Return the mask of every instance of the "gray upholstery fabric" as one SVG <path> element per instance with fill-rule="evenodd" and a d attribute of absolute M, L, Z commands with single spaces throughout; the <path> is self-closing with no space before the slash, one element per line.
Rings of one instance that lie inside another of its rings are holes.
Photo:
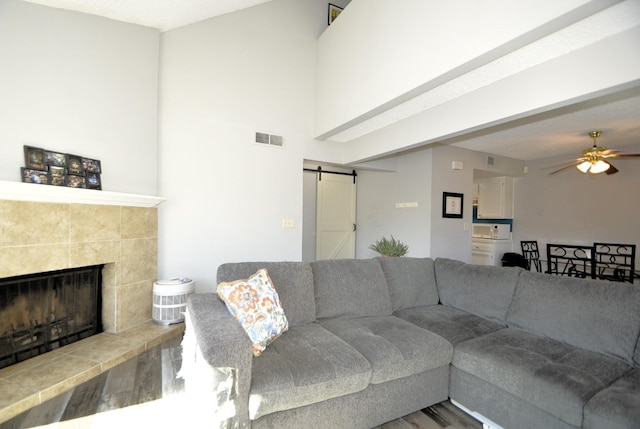
<path fill-rule="evenodd" d="M 249 418 L 247 406 L 251 379 L 253 358 L 251 341 L 241 326 L 227 310 L 225 304 L 213 293 L 190 295 L 187 304 L 187 311 L 191 326 L 197 339 L 197 343 L 206 362 L 213 368 L 230 368 L 236 370 L 237 375 L 236 420 L 241 426 L 249 422 Z"/>
<path fill-rule="evenodd" d="M 243 262 L 241 263 L 228 263 L 219 266 L 217 274 L 217 282 L 231 282 L 236 280 L 245 279 L 256 273 L 260 268 L 266 268 L 280 298 L 286 316 L 290 326 L 298 326 L 315 321 L 315 309 L 313 275 L 309 264 L 302 262 Z"/>
<path fill-rule="evenodd" d="M 640 428 L 640 368 L 636 368 L 624 376 L 602 391 L 598 392 L 587 404 L 584 411 L 584 429 L 606 428 L 611 429 L 635 429 Z"/>
<path fill-rule="evenodd" d="M 479 378 L 452 367 L 450 375 L 450 397 L 452 401 L 456 401 L 468 409 L 479 413 L 506 429 L 577 429 L 582 425 L 572 425 L 534 406 L 517 396 L 503 390 Z"/>
<path fill-rule="evenodd" d="M 589 350 L 624 359 L 627 363 L 632 363 L 637 340 L 640 332 L 640 288 L 621 283 L 547 275 L 523 271 L 520 277 L 514 298 L 507 319 L 509 325 L 517 327 Z"/>
<path fill-rule="evenodd" d="M 418 307 L 401 310 L 394 312 L 394 315 L 411 323 L 435 333 L 445 338 L 454 346 L 460 342 L 470 339 L 505 328 L 506 324 L 496 322 L 444 305 L 431 305 L 433 306 Z"/>
<path fill-rule="evenodd" d="M 285 428 L 308 429 L 370 429 L 447 399 L 449 372 L 448 365 L 437 369 L 381 384 L 371 384 L 363 391 L 293 409 L 270 414 L 251 422 L 252 429 L 281 429 Z"/>
<path fill-rule="evenodd" d="M 511 302 L 519 274 L 524 270 L 515 267 L 505 268 L 501 267 L 472 265 L 450 259 L 438 258 L 434 263 L 438 289 L 441 303 L 457 308 L 482 317 L 501 322 L 505 320 L 508 308 Z"/>
<path fill-rule="evenodd" d="M 435 276 L 433 260 L 430 258 L 390 257 L 382 257 L 378 258 L 385 276 L 389 290 L 393 310 L 422 306 L 438 304 L 439 299 Z"/>
<path fill-rule="evenodd" d="M 315 285 L 316 315 L 318 319 L 339 318 L 349 318 L 388 315 L 392 314 L 390 297 L 383 271 L 378 261 L 374 259 L 361 260 L 351 259 L 327 260 L 311 262 Z"/>
<path fill-rule="evenodd" d="M 290 409 L 363 390 L 369 383 L 371 376 L 371 367 L 368 361 L 353 348 L 318 324 L 314 323 L 291 328 L 267 348 L 261 356 L 254 359 L 249 402 L 249 414 L 252 420 L 273 412 Z"/>
<path fill-rule="evenodd" d="M 372 368 L 371 383 L 377 384 L 415 374 L 442 366 L 448 365 L 451 360 L 453 349 L 450 343 L 439 336 L 418 327 L 408 322 L 393 316 L 380 316 L 354 319 L 334 319 L 321 322 L 323 326 L 341 338 L 361 353 L 370 363 Z"/>
<path fill-rule="evenodd" d="M 582 422 L 584 404 L 596 393 L 629 371 L 630 367 L 620 360 L 568 345 L 552 339 L 536 335 L 514 328 L 507 328 L 458 344 L 455 349 L 452 364 L 455 368 L 475 376 L 497 387 L 510 393 L 556 417 L 572 425 L 580 426 Z"/>

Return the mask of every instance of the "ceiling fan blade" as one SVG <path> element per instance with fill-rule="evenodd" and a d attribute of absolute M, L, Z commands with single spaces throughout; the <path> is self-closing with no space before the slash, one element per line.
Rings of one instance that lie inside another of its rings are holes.
<path fill-rule="evenodd" d="M 611 156 L 620 152 L 619 150 L 610 149 L 606 149 L 598 152 L 602 156 Z"/>
<path fill-rule="evenodd" d="M 548 175 L 552 175 L 560 172 L 572 167 L 574 167 L 580 163 L 580 161 L 576 161 L 559 169 L 555 171 L 548 173 Z"/>
<path fill-rule="evenodd" d="M 545 170 L 550 169 L 564 167 L 569 163 L 571 163 L 571 165 L 575 165 L 580 163 L 586 160 L 586 158 L 582 157 L 581 158 L 575 159 L 566 160 L 559 163 L 556 163 L 542 166 L 539 168 Z"/>
<path fill-rule="evenodd" d="M 609 169 L 608 169 L 604 172 L 608 175 L 616 174 L 620 171 L 610 163 L 607 161 L 602 161 L 604 162 L 608 164 L 609 164 Z"/>
<path fill-rule="evenodd" d="M 618 153 L 620 154 L 615 154 L 609 157 L 614 158 L 633 158 L 640 157 L 640 153 L 638 154 L 634 154 Z"/>

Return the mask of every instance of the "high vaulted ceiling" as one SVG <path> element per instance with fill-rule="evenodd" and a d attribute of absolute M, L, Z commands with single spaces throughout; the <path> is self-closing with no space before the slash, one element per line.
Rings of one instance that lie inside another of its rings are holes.
<path fill-rule="evenodd" d="M 116 20 L 150 27 L 165 31 L 256 5 L 271 0 L 23 0 L 28 2 L 63 9 L 76 11 L 105 17 Z"/>
<path fill-rule="evenodd" d="M 464 135 L 443 143 L 451 144 L 468 149 L 506 156 L 527 161 L 564 156 L 570 159 L 579 156 L 583 149 L 590 147 L 592 142 L 588 135 L 590 130 L 602 130 L 603 134 L 598 143 L 609 148 L 622 149 L 630 145 L 640 146 L 640 85 L 630 89 L 552 111 Z M 116 20 L 150 27 L 165 31 L 266 2 L 271 0 L 23 0 L 28 2 L 101 16 Z"/>

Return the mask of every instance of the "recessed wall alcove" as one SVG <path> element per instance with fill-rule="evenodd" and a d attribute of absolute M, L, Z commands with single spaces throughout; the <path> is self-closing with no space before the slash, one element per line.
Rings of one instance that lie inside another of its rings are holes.
<path fill-rule="evenodd" d="M 94 265 L 104 264 L 102 275 L 102 323 L 105 332 L 120 332 L 151 319 L 152 297 L 152 287 L 157 271 L 157 207 L 164 199 L 158 197 L 20 183 L 0 181 L 0 278 Z"/>

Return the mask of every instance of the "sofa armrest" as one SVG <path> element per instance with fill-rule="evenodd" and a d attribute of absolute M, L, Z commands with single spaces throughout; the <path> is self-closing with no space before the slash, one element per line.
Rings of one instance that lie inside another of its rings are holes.
<path fill-rule="evenodd" d="M 204 378 L 212 374 L 217 374 L 213 379 L 217 383 L 228 382 L 220 374 L 233 374 L 233 386 L 230 396 L 235 404 L 238 427 L 243 427 L 249 423 L 248 410 L 248 402 L 251 380 L 252 362 L 253 356 L 251 342 L 242 327 L 231 315 L 222 301 L 214 294 L 194 294 L 190 296 L 187 306 L 187 314 L 185 340 L 193 342 L 196 350 L 189 350 L 183 345 L 183 361 L 192 361 L 196 370 L 185 374 L 185 380 L 189 384 L 189 377 L 196 378 Z M 209 386 L 214 394 L 221 386 Z"/>

